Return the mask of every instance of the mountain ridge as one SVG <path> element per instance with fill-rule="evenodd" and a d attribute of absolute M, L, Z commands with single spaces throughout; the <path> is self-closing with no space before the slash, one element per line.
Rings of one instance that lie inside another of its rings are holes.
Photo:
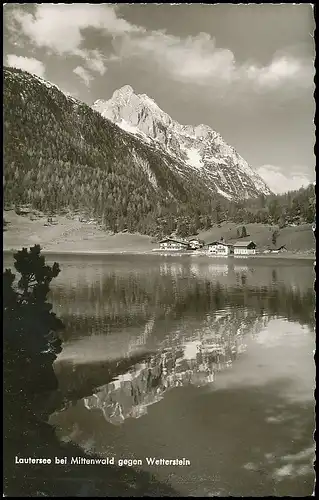
<path fill-rule="evenodd" d="M 213 207 L 219 200 L 218 196 L 212 197 L 204 182 L 191 171 L 186 179 L 177 173 L 178 162 L 164 152 L 160 152 L 124 131 L 85 104 L 64 94 L 56 86 L 45 84 L 37 77 L 18 69 L 4 68 L 4 153 L 6 165 L 4 172 L 4 200 L 7 205 L 21 205 L 29 203 L 34 207 L 45 212 L 65 210 L 76 211 L 98 218 L 104 227 L 116 231 L 126 230 L 150 235 L 159 230 L 165 232 L 171 229 L 166 227 L 168 219 L 185 218 L 189 220 L 201 215 L 205 217 L 213 211 Z"/>
<path fill-rule="evenodd" d="M 182 161 L 184 168 L 193 168 L 203 178 L 212 192 L 217 192 L 229 200 L 236 199 L 246 199 L 260 194 L 269 195 L 271 191 L 260 177 L 237 152 L 233 147 L 226 143 L 220 134 L 207 125 L 203 124 L 197 125 L 182 125 L 173 119 L 164 111 L 160 108 L 154 100 L 145 94 L 135 94 L 133 88 L 129 85 L 124 85 L 123 87 L 114 91 L 112 98 L 106 101 L 99 99 L 93 103 L 92 108 L 127 132 L 137 136 L 149 144 L 151 143 L 161 150 Z"/>
<path fill-rule="evenodd" d="M 165 149 L 160 141 L 154 141 L 148 138 L 148 142 L 122 129 L 88 105 L 62 92 L 56 85 L 18 69 L 4 67 L 4 155 L 5 159 L 4 180 L 4 199 L 7 206 L 28 204 L 46 213 L 62 212 L 81 213 L 97 219 L 104 228 L 117 232 L 124 230 L 152 235 L 169 234 L 173 232 L 193 234 L 198 230 L 210 227 L 212 223 L 219 222 L 222 213 L 228 210 L 229 201 L 214 188 L 212 180 L 198 173 L 196 169 Z M 148 106 L 157 106 L 146 96 Z M 161 137 L 166 137 L 168 131 L 164 130 Z M 190 131 L 186 126 L 185 132 Z"/>

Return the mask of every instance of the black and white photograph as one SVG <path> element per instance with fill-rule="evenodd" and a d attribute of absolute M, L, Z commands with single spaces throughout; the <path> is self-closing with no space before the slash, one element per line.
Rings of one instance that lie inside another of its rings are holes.
<path fill-rule="evenodd" d="M 314 4 L 148 3 L 4 3 L 3 8 L 3 354 L 4 398 L 3 497 L 311 497 L 315 488 L 315 269 L 316 265 L 315 82 Z"/>

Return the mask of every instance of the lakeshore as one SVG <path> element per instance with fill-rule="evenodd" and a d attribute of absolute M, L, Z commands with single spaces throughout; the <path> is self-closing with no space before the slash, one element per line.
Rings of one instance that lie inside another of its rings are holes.
<path fill-rule="evenodd" d="M 209 255 L 201 250 L 193 251 L 171 251 L 158 249 L 158 243 L 154 238 L 136 233 L 113 233 L 105 231 L 96 223 L 88 223 L 75 218 L 71 219 L 66 216 L 55 216 L 56 223 L 48 225 L 44 216 L 33 220 L 28 216 L 16 214 L 14 210 L 4 211 L 4 217 L 8 224 L 3 234 L 3 252 L 13 252 L 25 247 L 40 244 L 44 254 L 97 255 L 122 254 L 130 255 L 181 255 L 196 256 Z M 290 226 L 280 229 L 276 226 L 260 224 L 246 224 L 247 238 L 253 240 L 257 246 L 257 254 L 251 258 L 274 258 L 315 259 L 315 241 L 310 223 L 297 226 Z M 238 225 L 226 222 L 218 226 L 216 225 L 211 228 L 198 234 L 198 238 L 208 242 L 222 238 L 227 242 L 233 242 L 238 239 L 237 232 Z M 285 245 L 287 251 L 281 253 L 263 254 L 262 252 L 271 246 L 273 231 L 279 231 L 277 246 Z M 210 255 L 209 257 L 214 259 L 218 258 L 225 259 L 225 257 L 218 257 Z"/>
<path fill-rule="evenodd" d="M 47 250 L 43 249 L 42 254 L 50 256 L 50 255 L 89 256 L 122 255 L 144 255 L 153 256 L 176 257 L 200 257 L 204 258 L 206 257 L 213 260 L 224 261 L 250 259 L 298 259 L 315 260 L 315 253 L 297 252 L 284 252 L 276 254 L 258 254 L 246 256 L 241 255 L 239 256 L 232 256 L 226 257 L 213 255 L 206 252 L 191 252 L 165 251 L 161 250 L 155 251 L 144 251 L 140 250 L 132 251 L 127 251 L 123 249 L 116 251 L 83 250 Z M 22 248 L 11 248 L 2 250 L 4 254 L 12 254 Z"/>

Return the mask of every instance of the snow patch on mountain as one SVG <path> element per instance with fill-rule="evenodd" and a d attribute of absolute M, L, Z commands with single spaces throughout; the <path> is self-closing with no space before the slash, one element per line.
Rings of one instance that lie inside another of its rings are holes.
<path fill-rule="evenodd" d="M 224 197 L 230 200 L 234 199 L 233 198 L 233 196 L 227 193 L 222 190 L 217 186 L 216 187 L 217 192 L 223 196 Z"/>
<path fill-rule="evenodd" d="M 198 150 L 194 148 L 191 148 L 187 150 L 188 160 L 189 161 L 187 161 L 189 165 L 194 167 L 197 169 L 201 169 L 203 166 L 202 160 L 200 154 Z"/>
<path fill-rule="evenodd" d="M 125 120 L 121 119 L 121 120 L 117 125 L 122 129 L 132 134 L 138 134 L 139 131 L 138 130 L 136 126 L 133 126 L 126 122 Z"/>
<path fill-rule="evenodd" d="M 115 91 L 109 101 L 99 100 L 94 103 L 92 108 L 124 130 L 136 136 L 172 158 L 173 162 L 171 168 L 177 169 L 185 177 L 191 175 L 190 171 L 196 171 L 198 176 L 203 180 L 209 189 L 220 194 L 228 199 L 241 199 L 272 193 L 261 178 L 235 150 L 225 142 L 219 133 L 213 130 L 207 125 L 201 124 L 196 126 L 188 125 L 182 125 L 175 121 L 158 106 L 156 102 L 145 94 L 136 94 L 130 85 L 126 85 Z"/>

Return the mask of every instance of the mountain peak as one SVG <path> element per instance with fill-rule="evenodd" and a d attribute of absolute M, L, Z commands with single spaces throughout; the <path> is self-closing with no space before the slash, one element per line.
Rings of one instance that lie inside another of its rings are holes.
<path fill-rule="evenodd" d="M 119 89 L 115 90 L 113 94 L 112 99 L 114 101 L 123 101 L 123 103 L 124 103 L 128 102 L 130 98 L 134 93 L 134 92 L 133 88 L 129 85 L 125 85 Z"/>
<path fill-rule="evenodd" d="M 101 223 L 111 230 L 137 232 L 156 235 L 170 234 L 174 228 L 185 228 L 191 235 L 200 227 L 210 228 L 212 221 L 217 222 L 221 215 L 216 212 L 219 200 L 223 216 L 234 219 L 233 205 L 221 202 L 222 197 L 237 201 L 270 193 L 262 180 L 240 156 L 215 132 L 207 126 L 181 125 L 158 107 L 144 94 L 135 94 L 130 86 L 125 86 L 115 94 L 120 100 L 97 101 L 94 113 L 86 104 L 74 105 L 74 99 L 66 96 L 51 84 L 23 71 L 4 69 L 5 135 L 4 149 L 6 161 L 5 198 L 8 203 L 28 204 L 43 211 L 66 209 L 72 211 L 76 208 L 84 215 L 98 217 Z M 16 188 L 17 184 L 13 179 L 23 182 L 23 192 Z M 63 189 L 70 184 L 73 189 Z"/>
<path fill-rule="evenodd" d="M 184 165 L 185 171 L 190 170 L 201 175 L 204 181 L 212 186 L 212 190 L 229 199 L 236 198 L 246 198 L 260 194 L 270 194 L 268 187 L 244 159 L 239 156 L 233 147 L 229 146 L 218 133 L 209 126 L 204 124 L 196 125 L 182 125 L 173 119 L 157 105 L 155 101 L 146 94 L 135 94 L 130 85 L 126 85 L 114 92 L 112 98 L 107 101 L 96 101 L 92 107 L 103 116 L 110 120 L 124 130 L 136 136 L 155 147 Z M 238 182 L 234 183 L 235 176 Z"/>
<path fill-rule="evenodd" d="M 160 108 L 159 107 L 155 101 L 146 94 L 138 94 L 138 97 L 142 100 L 149 105 L 154 106 L 158 108 Z"/>
<path fill-rule="evenodd" d="M 158 138 L 159 133 L 163 131 L 163 127 L 170 129 L 169 133 L 174 131 L 187 137 L 192 137 L 195 139 L 207 140 L 209 138 L 221 139 L 220 135 L 209 127 L 208 125 L 202 124 L 196 126 L 190 125 L 182 125 L 170 117 L 166 112 L 162 110 L 154 100 L 146 94 L 136 94 L 130 85 L 125 85 L 114 92 L 111 98 L 107 101 L 101 100 L 96 100 L 92 107 L 104 117 L 109 119 L 125 130 L 136 133 L 141 133 L 145 136 L 153 138 Z"/>

